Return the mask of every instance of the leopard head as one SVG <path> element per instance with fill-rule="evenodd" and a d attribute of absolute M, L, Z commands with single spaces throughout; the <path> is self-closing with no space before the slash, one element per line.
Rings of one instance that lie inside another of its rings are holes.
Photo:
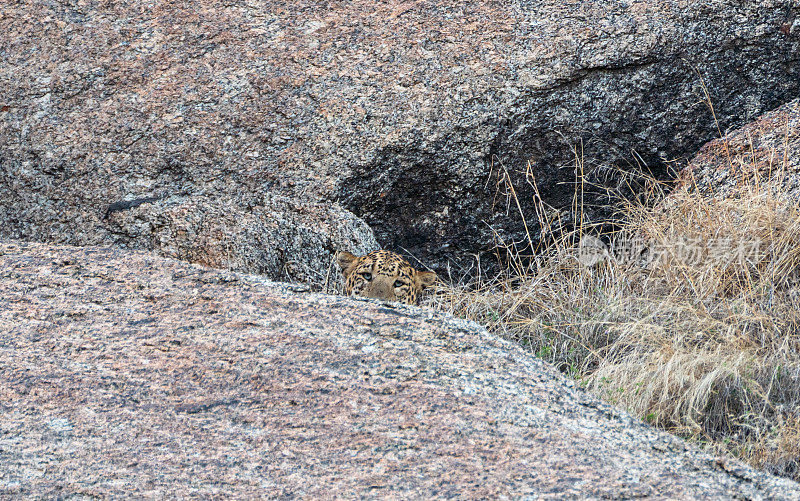
<path fill-rule="evenodd" d="M 338 252 L 337 260 L 345 280 L 345 286 L 344 291 L 346 295 L 356 295 L 380 299 L 388 301 L 395 301 L 413 305 L 417 304 L 423 290 L 434 283 L 437 276 L 434 272 L 416 270 L 406 260 L 396 253 L 385 250 L 378 250 L 362 256 L 356 256 L 348 252 Z"/>

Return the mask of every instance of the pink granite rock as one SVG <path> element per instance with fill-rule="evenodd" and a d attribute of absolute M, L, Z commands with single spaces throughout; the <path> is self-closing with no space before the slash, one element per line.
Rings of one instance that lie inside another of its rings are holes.
<path fill-rule="evenodd" d="M 317 290 L 340 291 L 343 281 L 333 258 L 338 249 L 350 249 L 353 253 L 363 254 L 379 248 L 372 231 L 363 221 L 336 204 L 302 203 L 294 199 L 268 194 L 258 200 L 253 200 L 245 211 L 229 201 L 208 197 L 176 196 L 109 211 L 103 217 L 104 224 L 112 233 L 112 241 L 126 247 L 153 249 L 158 254 L 216 268 L 262 274 L 284 281 L 306 283 Z"/>
<path fill-rule="evenodd" d="M 508 209 L 507 179 L 513 180 L 521 207 L 535 229 L 534 182 L 546 202 L 559 209 L 572 207 L 576 152 L 586 177 L 585 216 L 597 217 L 607 211 L 604 186 L 616 184 L 615 169 L 644 160 L 656 171 L 667 161 L 690 155 L 717 133 L 715 117 L 723 127 L 741 123 L 800 95 L 800 6 L 796 0 L 612 0 L 430 1 L 188 0 L 177 2 L 82 0 L 3 0 L 0 25 L 0 236 L 78 244 L 117 244 L 155 249 L 156 233 L 137 233 L 156 224 L 120 228 L 103 218 L 108 209 L 154 198 L 200 208 L 209 198 L 243 220 L 269 194 L 289 198 L 292 205 L 339 202 L 349 215 L 336 211 L 324 219 L 348 226 L 357 215 L 373 228 L 380 244 L 396 250 L 406 249 L 430 265 L 489 250 L 500 235 L 506 242 L 526 237 L 518 211 Z M 288 240 L 261 261 L 279 262 L 281 253 L 296 254 L 307 241 Z M 307 233 L 309 245 L 322 239 L 347 247 L 322 229 Z M 706 89 L 716 109 L 714 117 L 704 102 Z M 301 263 L 321 275 L 320 261 Z M 303 222 L 302 213 L 288 213 L 285 219 Z M 276 279 L 283 272 L 271 266 L 267 273 Z"/>
<path fill-rule="evenodd" d="M 794 196 L 800 199 L 800 98 L 765 114 L 744 126 L 727 133 L 723 137 L 710 142 L 703 147 L 682 173 L 682 182 L 691 184 L 704 192 L 723 193 L 738 185 L 761 183 L 772 180 L 783 186 Z"/>
<path fill-rule="evenodd" d="M 800 486 L 728 460 L 713 458 L 600 402 L 519 347 L 491 335 L 477 325 L 418 308 L 374 301 L 301 293 L 257 277 L 208 269 L 139 252 L 93 247 L 81 248 L 3 241 L 0 250 L 0 498 L 130 497 L 343 498 L 531 498 L 800 499 Z"/>

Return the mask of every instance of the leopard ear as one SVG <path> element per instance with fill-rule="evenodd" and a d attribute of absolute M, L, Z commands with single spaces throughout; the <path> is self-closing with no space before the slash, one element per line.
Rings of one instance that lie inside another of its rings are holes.
<path fill-rule="evenodd" d="M 350 269 L 358 257 L 346 251 L 341 251 L 337 253 L 336 258 L 338 264 L 344 276 L 347 277 L 351 271 Z"/>
<path fill-rule="evenodd" d="M 437 274 L 435 272 L 427 271 L 423 271 L 415 270 L 415 279 L 422 289 L 432 286 L 435 282 L 437 278 Z"/>

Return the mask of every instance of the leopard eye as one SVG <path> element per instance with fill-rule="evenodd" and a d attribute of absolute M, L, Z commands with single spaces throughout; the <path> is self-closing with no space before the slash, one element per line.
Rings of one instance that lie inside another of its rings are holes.
<path fill-rule="evenodd" d="M 372 280 L 372 274 L 369 272 L 363 272 L 365 273 L 360 273 L 360 274 L 365 280 L 370 281 Z"/>
<path fill-rule="evenodd" d="M 399 288 L 405 285 L 406 284 L 402 281 L 399 280 L 395 281 L 394 286 L 395 288 Z"/>

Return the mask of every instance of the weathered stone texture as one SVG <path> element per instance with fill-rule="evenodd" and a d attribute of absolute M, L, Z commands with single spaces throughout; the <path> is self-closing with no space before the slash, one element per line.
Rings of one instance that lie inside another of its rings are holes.
<path fill-rule="evenodd" d="M 77 248 L 4 241 L 0 245 L 0 497 L 35 498 L 105 497 L 368 498 L 378 497 L 557 498 L 800 499 L 800 486 L 727 460 L 715 459 L 598 401 L 519 347 L 494 337 L 478 326 L 418 308 L 342 297 L 292 293 L 288 288 L 257 277 L 199 267 L 139 252 L 88 247 Z"/>
<path fill-rule="evenodd" d="M 237 207 L 229 201 L 220 201 L 206 197 L 171 197 L 120 210 L 108 211 L 104 216 L 104 224 L 112 232 L 111 239 L 122 246 L 137 248 L 150 248 L 162 255 L 217 268 L 263 274 L 284 280 L 312 284 L 330 291 L 342 289 L 342 277 L 332 258 L 338 249 L 347 248 L 362 254 L 376 249 L 378 245 L 370 228 L 362 221 L 336 204 L 300 203 L 293 199 L 268 194 L 260 200 L 244 207 Z"/>
<path fill-rule="evenodd" d="M 748 185 L 755 186 L 759 183 L 771 182 L 783 187 L 794 197 L 800 199 L 800 100 L 795 100 L 765 114 L 748 124 L 704 145 L 681 174 L 681 183 L 689 183 L 703 192 L 724 194 L 734 188 Z"/>
<path fill-rule="evenodd" d="M 505 179 L 514 182 L 522 208 L 535 229 L 532 195 L 535 183 L 547 203 L 562 208 L 572 203 L 575 147 L 589 184 L 613 184 L 612 163 L 646 161 L 653 166 L 693 151 L 717 133 L 714 118 L 704 102 L 704 81 L 723 129 L 777 106 L 800 93 L 800 6 L 796 0 L 601 0 L 376 2 L 371 0 L 316 2 L 309 0 L 189 0 L 182 2 L 22 0 L 5 2 L 0 19 L 0 201 L 0 235 L 80 244 L 155 241 L 155 236 L 126 236 L 101 218 L 109 204 L 125 200 L 179 196 L 215 199 L 240 219 L 269 192 L 307 203 L 336 201 L 372 226 L 382 246 L 405 248 L 434 265 L 447 257 L 490 248 L 496 235 L 510 241 L 524 236 L 514 203 L 508 204 Z M 590 215 L 602 210 L 606 200 L 587 193 L 584 207 Z"/>

